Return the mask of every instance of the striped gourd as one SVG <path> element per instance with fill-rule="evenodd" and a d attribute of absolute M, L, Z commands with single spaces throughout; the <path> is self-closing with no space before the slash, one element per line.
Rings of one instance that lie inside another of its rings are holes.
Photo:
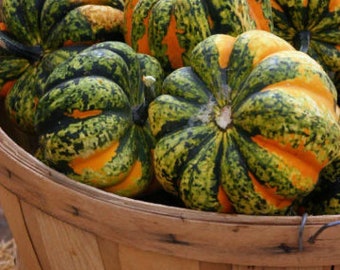
<path fill-rule="evenodd" d="M 296 202 L 296 210 L 294 210 L 300 214 L 305 213 L 312 215 L 331 215 L 340 214 L 340 156 L 338 156 L 321 171 L 319 179 L 317 184 L 314 190 L 307 196 L 301 200 Z M 337 112 L 340 116 L 340 107 L 337 106 Z M 339 122 L 340 125 L 340 119 Z"/>
<path fill-rule="evenodd" d="M 311 215 L 331 215 L 340 214 L 340 158 L 338 158 L 328 165 L 321 171 L 320 178 L 316 187 L 302 202 L 299 206 L 301 211 L 304 213 L 307 213 Z"/>
<path fill-rule="evenodd" d="M 308 195 L 314 188 L 320 172 L 340 152 L 340 128 L 337 122 L 339 117 L 335 110 L 336 92 L 334 85 L 329 77 L 318 63 L 306 54 L 295 50 L 288 42 L 269 32 L 260 30 L 251 30 L 243 33 L 237 37 L 219 34 L 210 36 L 195 47 L 193 51 L 190 65 L 176 70 L 166 77 L 164 81 L 162 94 L 151 103 L 149 109 L 149 119 L 153 135 L 158 139 L 155 149 L 155 169 L 157 178 L 167 191 L 179 196 L 187 207 L 211 211 L 233 212 L 248 214 L 284 214 L 296 199 Z"/>
<path fill-rule="evenodd" d="M 33 127 L 33 117 L 36 103 L 42 93 L 38 80 L 43 82 L 43 78 L 38 78 L 41 72 L 46 73 L 60 62 L 53 62 L 47 63 L 44 59 L 47 55 L 51 59 L 48 55 L 61 48 L 72 47 L 73 51 L 80 50 L 94 43 L 106 40 L 123 40 L 123 12 L 124 4 L 123 0 L 82 0 L 78 1 L 70 0 L 29 0 L 25 1 L 13 0 L 2 0 L 3 21 L 0 25 L 0 43 L 2 64 L 0 68 L 0 93 L 7 98 L 5 105 L 12 121 L 25 131 L 31 131 Z M 54 59 L 62 60 L 58 57 Z M 38 70 L 44 68 L 48 70 Z"/>
<path fill-rule="evenodd" d="M 190 57 L 190 53 L 196 44 L 212 34 L 219 33 L 227 34 L 235 36 L 247 30 L 258 28 L 269 30 L 271 26 L 271 12 L 269 0 L 256 1 L 256 0 L 209 1 L 193 0 L 176 0 L 172 1 L 162 0 L 128 0 L 125 5 L 124 15 L 125 17 L 125 41 L 137 51 L 155 56 L 160 62 L 165 70 L 169 72 L 188 63 Z"/>
<path fill-rule="evenodd" d="M 35 125 L 39 138 L 39 147 L 37 155 L 41 160 L 51 167 L 63 173 L 72 179 L 90 185 L 124 196 L 134 197 L 139 195 L 147 190 L 153 181 L 152 156 L 155 140 L 151 133 L 148 122 L 147 108 L 150 101 L 159 91 L 163 77 L 163 72 L 157 60 L 150 56 L 136 53 L 133 49 L 123 42 L 106 41 L 90 47 L 56 67 L 47 80 L 46 87 L 37 107 L 35 119 Z"/>
<path fill-rule="evenodd" d="M 340 72 L 340 1 L 328 0 L 321 1 L 317 0 L 297 1 L 299 0 L 271 0 L 273 23 L 273 29 L 274 33 L 291 43 L 295 48 L 308 54 L 320 63 L 327 72 L 331 72 L 330 75 L 332 79 L 333 72 Z"/>

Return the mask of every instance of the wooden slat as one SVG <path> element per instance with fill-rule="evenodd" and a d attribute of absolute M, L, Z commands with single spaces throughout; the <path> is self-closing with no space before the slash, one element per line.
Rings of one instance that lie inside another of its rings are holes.
<path fill-rule="evenodd" d="M 102 258 L 103 263 L 106 270 L 121 270 L 121 266 L 119 258 L 119 246 L 118 244 L 113 242 L 106 239 L 101 239 L 103 238 L 98 237 L 97 240 L 100 251 Z"/>
<path fill-rule="evenodd" d="M 233 265 L 227 264 L 222 264 L 207 262 L 200 262 L 200 270 L 231 270 L 233 269 Z"/>
<path fill-rule="evenodd" d="M 267 267 L 251 266 L 247 266 L 233 265 L 232 269 L 231 270 L 331 270 L 331 268 L 330 266 L 326 269 L 323 267 L 309 267 L 311 266 L 305 267 Z"/>
<path fill-rule="evenodd" d="M 41 270 L 40 264 L 32 245 L 30 236 L 27 231 L 26 225 L 22 215 L 20 202 L 16 196 L 10 192 L 0 185 L 0 202 L 3 209 L 12 234 L 17 246 L 17 251 L 19 255 L 18 262 L 18 269 L 23 270 L 29 270 L 33 269 L 37 270 Z M 6 177 L 6 173 L 0 165 L 0 178 Z"/>
<path fill-rule="evenodd" d="M 119 257 L 121 264 L 123 270 L 139 270 L 143 269 L 154 270 L 200 270 L 199 266 L 199 262 L 194 260 L 180 258 L 172 256 L 162 255 L 164 254 L 159 253 L 144 251 L 140 249 L 133 247 L 128 247 L 120 244 L 119 253 Z"/>
<path fill-rule="evenodd" d="M 104 270 L 101 255 L 97 244 L 96 237 L 92 234 L 63 222 L 44 213 L 36 208 L 24 203 L 23 203 L 22 207 L 27 224 L 34 239 L 33 243 L 40 258 L 46 258 L 42 262 L 44 270 L 76 269 L 87 270 Z"/>

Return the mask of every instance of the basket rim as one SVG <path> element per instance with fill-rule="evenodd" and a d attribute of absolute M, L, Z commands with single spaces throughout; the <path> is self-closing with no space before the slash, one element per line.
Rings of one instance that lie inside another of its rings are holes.
<path fill-rule="evenodd" d="M 82 194 L 93 197 L 101 201 L 120 206 L 154 214 L 167 216 L 171 216 L 188 219 L 215 222 L 246 224 L 281 225 L 299 225 L 301 222 L 301 216 L 276 216 L 233 214 L 219 213 L 195 210 L 181 207 L 165 205 L 117 195 L 73 180 L 61 173 L 49 167 L 20 146 L 0 127 L 0 152 L 6 156 L 9 161 L 18 163 L 18 165 L 33 170 L 38 174 L 50 179 L 52 181 Z M 340 220 L 340 215 L 320 215 L 318 216 L 309 216 L 307 220 L 307 224 L 323 225 L 326 222 L 331 222 Z M 0 165 L 7 165 L 2 163 L 0 159 Z"/>
<path fill-rule="evenodd" d="M 340 250 L 336 247 L 340 246 L 339 228 L 326 230 L 317 240 L 315 244 L 308 242 L 308 238 L 316 232 L 326 224 L 340 220 L 340 215 L 320 216 L 309 216 L 304 220 L 303 233 L 300 234 L 303 218 L 299 216 L 255 216 L 206 212 L 148 202 L 119 196 L 72 180 L 47 166 L 17 144 L 0 128 L 0 186 L 16 196 L 19 200 L 20 204 L 29 205 L 29 209 L 35 208 L 48 215 L 68 224 L 112 242 L 140 248 L 142 250 L 206 262 L 266 266 L 318 266 L 340 264 Z M 300 243 L 307 248 L 300 252 Z"/>

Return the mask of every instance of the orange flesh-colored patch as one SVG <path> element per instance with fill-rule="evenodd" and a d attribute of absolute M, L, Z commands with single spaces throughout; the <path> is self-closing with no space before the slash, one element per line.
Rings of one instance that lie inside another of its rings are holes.
<path fill-rule="evenodd" d="M 97 110 L 81 111 L 77 109 L 74 109 L 71 114 L 69 114 L 65 113 L 66 116 L 71 117 L 77 119 L 83 119 L 85 118 L 94 116 L 99 115 L 102 113 L 102 110 Z"/>
<path fill-rule="evenodd" d="M 0 98 L 1 96 L 4 97 L 7 95 L 14 85 L 16 81 L 17 80 L 13 80 L 11 81 L 7 81 L 0 90 Z"/>
<path fill-rule="evenodd" d="M 263 185 L 260 184 L 253 174 L 249 172 L 249 176 L 251 179 L 254 186 L 254 190 L 264 199 L 269 203 L 275 206 L 276 208 L 281 209 L 285 208 L 291 205 L 293 201 L 289 199 L 284 198 L 284 197 L 277 194 L 276 193 L 276 189 L 274 188 L 267 187 Z"/>
<path fill-rule="evenodd" d="M 145 27 L 145 32 L 143 36 L 139 39 L 137 43 L 138 45 L 138 51 L 139 53 L 148 54 L 150 55 L 151 53 L 149 43 L 149 39 L 148 28 L 149 24 L 150 14 L 143 20 L 143 24 Z M 132 32 L 131 33 L 132 35 Z"/>
<path fill-rule="evenodd" d="M 215 40 L 216 47 L 218 48 L 219 52 L 219 64 L 221 68 L 227 68 L 229 63 L 230 56 L 232 52 L 234 45 L 236 39 L 234 37 L 227 35 L 218 35 L 216 39 Z"/>
<path fill-rule="evenodd" d="M 89 46 L 99 41 L 81 41 L 75 42 L 71 40 L 67 40 L 63 42 L 63 46 L 65 47 L 79 45 L 79 46 L 82 45 Z"/>
<path fill-rule="evenodd" d="M 207 18 L 208 24 L 210 29 L 212 29 L 214 26 L 214 22 L 211 17 L 210 14 Z"/>
<path fill-rule="evenodd" d="M 281 12 L 284 12 L 282 8 L 275 0 L 271 0 L 271 6 L 272 8 L 277 10 Z"/>
<path fill-rule="evenodd" d="M 252 18 L 255 22 L 257 30 L 258 29 L 264 30 L 266 31 L 270 31 L 270 22 L 264 16 L 263 7 L 262 9 L 261 1 L 248 0 L 248 4 L 250 9 L 250 14 Z"/>
<path fill-rule="evenodd" d="M 124 25 L 125 28 L 124 31 L 125 42 L 129 45 L 131 46 L 132 44 L 131 38 L 132 32 L 132 23 L 133 13 L 136 6 L 139 1 L 140 0 L 129 0 L 131 1 L 126 1 L 126 3 L 124 13 L 125 18 L 124 19 L 125 24 Z"/>
<path fill-rule="evenodd" d="M 268 31 L 258 30 L 253 31 L 249 30 L 247 35 L 249 36 L 249 41 L 248 46 L 250 51 L 253 55 L 253 66 L 256 66 L 260 62 L 266 57 L 272 54 L 277 53 L 283 51 L 296 51 L 293 46 L 283 40 L 279 37 L 274 35 Z M 262 31 L 260 35 L 258 31 Z"/>
<path fill-rule="evenodd" d="M 291 95 L 298 97 L 308 96 L 312 98 L 318 106 L 320 108 L 325 108 L 333 115 L 336 120 L 337 118 L 336 112 L 334 109 L 334 98 L 332 94 L 322 82 L 318 75 L 314 75 L 308 78 L 304 77 L 299 77 L 292 79 L 284 81 L 279 82 L 275 84 L 270 85 L 261 91 L 268 91 L 272 90 L 279 89 L 283 90 Z"/>
<path fill-rule="evenodd" d="M 252 136 L 252 140 L 264 149 L 271 153 L 275 154 L 280 157 L 285 164 L 292 168 L 296 168 L 301 174 L 305 178 L 311 179 L 313 183 L 317 182 L 319 174 L 322 168 L 326 165 L 328 161 L 321 163 L 318 161 L 316 156 L 314 152 L 304 150 L 304 146 L 301 144 L 298 148 L 294 148 L 289 144 L 283 145 L 275 140 L 269 139 L 264 137 L 260 135 Z M 298 179 L 291 179 L 293 186 L 298 187 L 304 183 L 300 183 Z"/>
<path fill-rule="evenodd" d="M 340 0 L 330 0 L 329 3 L 329 11 L 331 12 L 335 12 L 335 11 L 340 9 Z"/>
<path fill-rule="evenodd" d="M 135 182 L 142 177 L 142 165 L 141 161 L 137 160 L 133 165 L 129 173 L 124 179 L 125 180 L 121 182 L 116 185 L 106 188 L 105 189 L 105 190 L 110 192 L 115 193 L 121 190 L 124 190 L 129 189 L 134 186 L 136 185 Z"/>
<path fill-rule="evenodd" d="M 6 23 L 0 22 L 0 31 L 5 31 L 7 28 L 5 24 Z"/>
<path fill-rule="evenodd" d="M 227 195 L 222 187 L 223 186 L 219 186 L 217 197 L 218 200 L 222 207 L 220 211 L 220 212 L 227 213 L 231 213 L 233 212 L 233 208 L 232 204 L 229 199 Z"/>
<path fill-rule="evenodd" d="M 178 34 L 180 35 L 184 33 L 184 31 L 180 29 L 177 29 L 177 25 L 176 20 L 174 15 L 172 13 L 170 20 L 167 33 L 163 39 L 162 44 L 167 45 L 167 55 L 171 64 L 172 68 L 178 68 L 183 66 L 182 54 L 185 52 L 185 49 L 181 47 L 178 40 L 177 35 Z"/>
<path fill-rule="evenodd" d="M 104 149 L 98 150 L 94 152 L 94 153 L 87 157 L 77 157 L 71 161 L 70 160 L 69 166 L 73 169 L 75 173 L 80 174 L 82 174 L 84 170 L 89 169 L 94 170 L 92 171 L 100 172 L 101 170 L 105 165 L 107 163 L 116 155 L 116 151 L 119 145 L 119 142 L 113 142 L 110 146 Z"/>

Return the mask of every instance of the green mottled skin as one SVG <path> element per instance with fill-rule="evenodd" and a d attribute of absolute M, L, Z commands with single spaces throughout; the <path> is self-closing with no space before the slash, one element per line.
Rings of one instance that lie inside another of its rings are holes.
<path fill-rule="evenodd" d="M 51 73 L 53 67 L 60 63 L 59 59 L 52 60 L 49 55 L 53 52 L 71 43 L 86 44 L 90 44 L 106 40 L 122 40 L 122 21 L 119 15 L 115 24 L 111 20 L 108 24 L 102 20 L 97 21 L 98 15 L 95 19 L 88 17 L 94 15 L 92 11 L 90 15 L 85 11 L 95 5 L 101 5 L 111 11 L 115 10 L 123 12 L 123 1 L 119 0 L 105 0 L 101 1 L 97 0 L 92 2 L 87 0 L 81 1 L 76 0 L 66 1 L 55 1 L 33 0 L 22 1 L 14 0 L 4 0 L 2 10 L 4 23 L 6 24 L 6 34 L 15 42 L 20 43 L 22 51 L 27 51 L 27 48 L 33 48 L 38 52 L 30 57 L 15 50 L 15 54 L 10 47 L 6 55 L 1 53 L 0 82 L 0 87 L 9 80 L 17 80 L 12 92 L 6 101 L 6 106 L 11 117 L 21 130 L 25 131 L 32 132 L 32 118 L 35 112 L 35 106 L 42 92 L 41 88 L 46 74 Z M 83 49 L 85 45 L 79 45 L 79 49 Z M 11 74 L 8 72 L 12 69 Z"/>
<path fill-rule="evenodd" d="M 331 163 L 322 170 L 318 184 L 316 187 L 298 206 L 303 208 L 303 211 L 311 215 L 335 215 L 340 214 L 340 159 L 339 157 Z"/>
<path fill-rule="evenodd" d="M 151 56 L 137 54 L 133 49 L 123 42 L 104 42 L 91 46 L 57 67 L 49 76 L 46 83 L 46 94 L 41 98 L 37 108 L 35 120 L 35 126 L 39 136 L 40 146 L 38 157 L 47 164 L 75 180 L 104 189 L 119 184 L 130 171 L 135 162 L 140 161 L 142 166 L 142 175 L 123 189 L 116 191 L 117 194 L 131 197 L 140 194 L 150 185 L 153 175 L 151 152 L 155 144 L 155 139 L 151 133 L 148 121 L 141 125 L 136 123 L 133 116 L 136 106 L 143 104 L 147 93 L 143 80 L 143 76 L 153 76 L 156 80 L 154 92 L 158 93 L 163 74 L 159 63 Z M 81 173 L 74 171 L 70 163 L 74 159 L 81 157 L 88 157 L 96 151 L 105 150 L 114 143 L 119 143 L 118 148 L 112 153 L 112 157 L 98 170 L 87 168 Z M 96 113 L 80 118 L 76 117 L 72 114 L 78 111 Z"/>
<path fill-rule="evenodd" d="M 122 28 L 121 21 L 117 20 L 116 24 L 109 27 L 108 25 L 93 22 L 87 17 L 90 16 L 94 16 L 94 10 L 91 10 L 91 6 L 87 6 L 71 10 L 54 26 L 53 31 L 47 33 L 44 42 L 44 47 L 49 50 L 57 48 L 63 45 L 64 41 L 72 41 L 73 43 L 90 42 L 98 42 L 108 40 L 122 40 Z M 85 12 L 87 9 L 90 14 L 88 16 Z M 107 7 L 107 9 L 111 9 L 111 7 Z M 101 16 L 99 13 L 97 16 Z"/>
<path fill-rule="evenodd" d="M 145 1 L 138 1 L 134 9 L 131 33 L 131 46 L 137 51 L 141 50 L 139 47 L 139 43 L 146 34 L 148 41 L 148 47 L 151 55 L 155 56 L 160 62 L 165 71 L 170 72 L 178 67 L 174 62 L 169 55 L 169 51 L 173 50 L 174 46 L 179 46 L 176 52 L 181 58 L 184 66 L 190 64 L 190 57 L 192 49 L 200 42 L 212 34 L 219 33 L 237 35 L 247 30 L 255 29 L 255 24 L 249 14 L 249 7 L 246 0 L 228 1 L 210 1 L 188 0 L 175 1 L 159 0 L 149 0 Z M 167 35 L 171 32 L 173 32 L 171 40 L 166 40 Z M 145 21 L 148 17 L 149 22 L 146 25 Z M 169 27 L 171 22 L 176 24 Z M 175 45 L 172 43 L 179 43 Z"/>
<path fill-rule="evenodd" d="M 340 71 L 340 48 L 339 50 L 340 34 L 339 28 L 340 26 L 340 5 L 334 10 L 329 9 L 330 0 L 325 1 L 311 0 L 305 8 L 302 4 L 303 1 L 288 1 L 281 0 L 276 1 L 284 11 L 284 12 L 273 7 L 273 13 L 274 33 L 295 45 L 298 50 L 300 46 L 294 42 L 294 37 L 305 29 L 311 33 L 311 38 L 307 53 L 319 62 L 326 70 L 333 71 Z"/>
<path fill-rule="evenodd" d="M 0 69 L 0 88 L 8 81 L 14 80 L 18 78 L 27 68 L 30 64 L 27 60 L 20 57 L 18 57 L 14 55 L 9 55 L 7 51 L 0 49 L 0 64 L 1 62 Z"/>
<path fill-rule="evenodd" d="M 158 1 L 158 2 L 153 9 L 149 24 L 149 32 L 148 36 L 151 53 L 164 65 L 166 69 L 170 68 L 174 68 L 171 64 L 168 58 L 168 50 L 171 50 L 173 45 L 169 42 L 174 42 L 173 40 L 165 42 L 163 41 L 168 32 L 175 31 L 175 34 L 180 47 L 183 52 L 177 52 L 181 53 L 181 57 L 184 65 L 189 64 L 189 59 L 192 48 L 201 40 L 205 39 L 211 33 L 209 27 L 205 12 L 201 3 L 202 2 L 197 0 L 175 1 L 164 1 Z M 171 17 L 174 17 L 176 25 L 170 27 Z"/>
<path fill-rule="evenodd" d="M 23 73 L 21 73 L 12 89 L 6 97 L 5 103 L 6 109 L 9 113 L 10 119 L 22 129 L 28 132 L 33 132 L 33 122 L 37 100 L 43 95 L 44 91 L 43 89 L 46 79 L 56 66 L 64 61 L 71 56 L 77 53 L 85 47 L 69 47 L 67 48 L 59 49 L 45 56 L 37 66 L 30 65 L 25 67 L 27 67 Z"/>
<path fill-rule="evenodd" d="M 2 9 L 4 20 L 8 28 L 12 34 L 16 37 L 18 41 L 26 45 L 37 45 L 41 44 L 41 39 L 39 27 L 40 25 L 40 14 L 44 0 L 29 0 L 25 1 L 9 0 L 2 0 Z"/>
<path fill-rule="evenodd" d="M 235 140 L 234 136 L 239 136 L 234 132 L 228 132 L 224 134 L 223 147 L 223 152 L 220 163 L 221 169 L 220 183 L 225 191 L 227 189 L 229 198 L 234 202 L 233 205 L 237 213 L 268 215 L 284 214 L 287 209 L 278 209 L 263 198 L 255 190 L 248 173 L 249 169 L 246 158 L 243 155 L 239 148 L 239 139 Z"/>
<path fill-rule="evenodd" d="M 255 189 L 250 176 L 251 173 L 265 188 L 276 189 L 277 197 L 293 201 L 310 193 L 315 185 L 314 180 L 290 164 L 286 164 L 280 155 L 267 150 L 253 140 L 255 136 L 267 138 L 282 145 L 288 145 L 295 149 L 303 149 L 315 155 L 318 163 L 325 164 L 340 152 L 340 128 L 334 115 L 333 108 L 324 108 L 318 105 L 308 91 L 303 95 L 294 95 L 278 87 L 268 91 L 262 91 L 265 87 L 287 80 L 287 86 L 294 83 L 294 79 L 302 78 L 306 80 L 317 75 L 321 84 L 326 86 L 327 91 L 336 98 L 336 91 L 330 79 L 318 64 L 305 54 L 288 46 L 289 50 L 272 54 L 253 65 L 254 60 L 264 47 L 250 47 L 260 36 L 266 39 L 266 49 L 275 48 L 277 40 L 285 41 L 269 33 L 255 30 L 241 34 L 237 39 L 230 57 L 228 66 L 224 69 L 219 66 L 217 49 L 214 41 L 218 36 L 214 35 L 201 42 L 193 51 L 191 66 L 178 69 L 166 77 L 163 86 L 163 93 L 152 102 L 149 109 L 149 118 L 152 131 L 158 140 L 155 150 L 155 169 L 157 178 L 167 191 L 179 195 L 187 207 L 218 212 L 221 206 L 217 199 L 217 188 L 222 185 L 236 212 L 246 214 L 285 214 L 290 205 L 278 206 L 262 197 Z M 231 109 L 231 121 L 224 129 L 218 122 L 219 116 L 225 108 Z"/>
<path fill-rule="evenodd" d="M 211 29 L 211 33 L 214 34 L 221 33 L 236 36 L 241 33 L 245 31 L 255 29 L 255 24 L 250 16 L 248 4 L 246 0 L 221 1 L 217 0 L 210 1 L 204 1 L 208 8 L 210 16 L 213 22 L 213 25 Z"/>
<path fill-rule="evenodd" d="M 77 7 L 83 6 L 87 4 L 92 4 L 87 0 L 57 0 L 59 1 L 51 0 L 45 0 L 41 16 L 41 20 L 45 22 L 41 27 L 42 35 L 44 40 L 47 40 L 53 29 L 53 28 L 60 27 L 58 24 L 63 21 L 65 17 L 69 16 L 68 14 L 73 12 L 77 10 Z M 107 5 L 119 10 L 123 10 L 124 4 L 123 0 L 101 0 L 99 1 L 97 0 L 92 2 L 96 5 Z M 67 26 L 67 23 L 62 25 Z"/>
<path fill-rule="evenodd" d="M 141 51 L 138 45 L 138 40 L 140 40 L 148 31 L 148 26 L 140 22 L 142 22 L 148 17 L 152 10 L 154 6 L 159 0 L 150 0 L 146 1 L 139 1 L 134 9 L 133 13 L 132 22 L 131 43 L 132 44 L 128 44 L 136 51 L 139 52 Z M 127 0 L 128 1 L 126 2 L 130 2 L 134 0 Z M 126 6 L 129 4 L 130 3 L 127 3 Z"/>
<path fill-rule="evenodd" d="M 122 34 L 121 21 L 117 20 L 117 25 L 112 26 L 109 30 L 108 25 L 99 25 L 99 23 L 91 21 L 79 8 L 87 5 L 91 5 L 90 1 L 72 1 L 61 0 L 57 1 L 29 0 L 25 1 L 11 0 L 3 0 L 3 7 L 4 21 L 10 31 L 18 41 L 26 45 L 39 45 L 48 50 L 55 49 L 63 45 L 64 41 L 83 42 L 122 39 Z M 123 0 L 103 0 L 101 1 L 93 1 L 93 5 L 100 5 L 109 7 L 119 10 L 123 12 L 124 4 Z"/>

